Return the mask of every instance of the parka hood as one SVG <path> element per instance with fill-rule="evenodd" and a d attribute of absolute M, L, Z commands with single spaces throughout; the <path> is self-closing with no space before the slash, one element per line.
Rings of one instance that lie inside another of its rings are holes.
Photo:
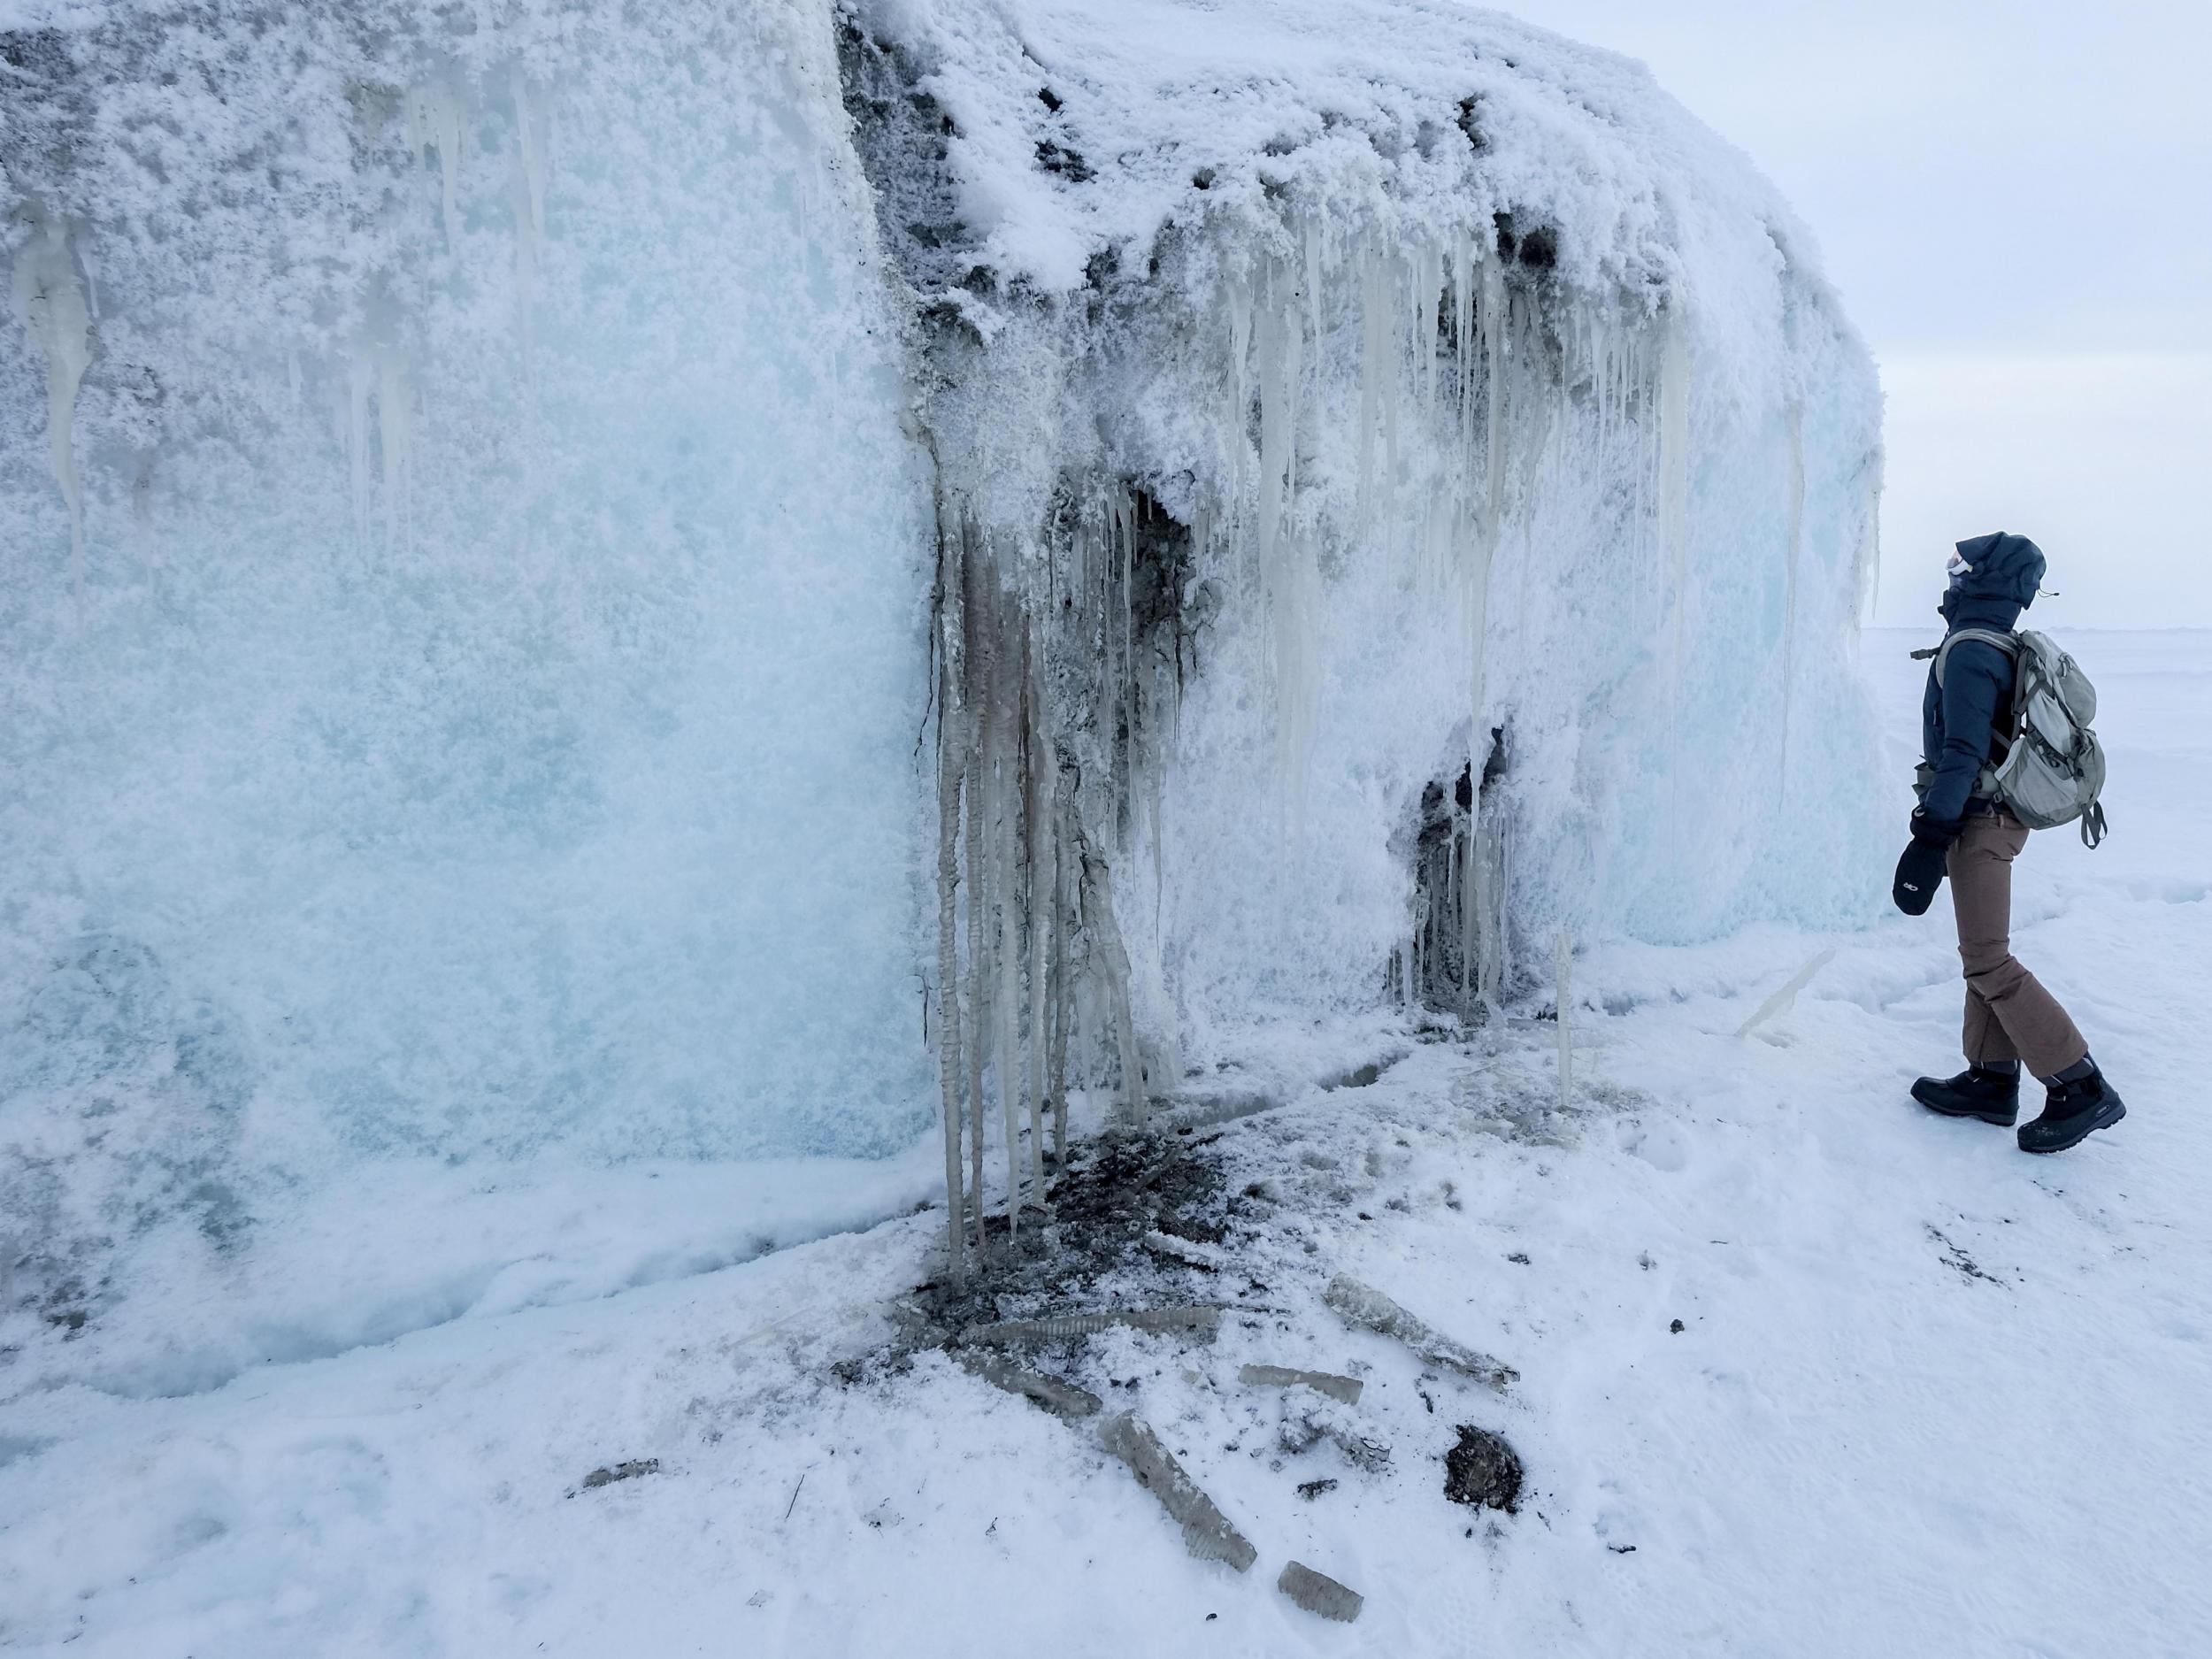
<path fill-rule="evenodd" d="M 1953 628 L 1977 626 L 2010 630 L 2035 596 L 2047 569 L 2046 557 L 2032 539 L 1999 531 L 1955 543 L 1958 556 L 1970 568 L 1951 585 L 1938 609 Z"/>

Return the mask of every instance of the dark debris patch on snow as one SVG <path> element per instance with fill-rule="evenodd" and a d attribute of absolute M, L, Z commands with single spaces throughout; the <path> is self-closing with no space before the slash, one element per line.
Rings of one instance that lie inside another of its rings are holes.
<path fill-rule="evenodd" d="M 1472 1507 L 1494 1509 L 1515 1514 L 1525 1479 L 1521 1461 L 1509 1444 L 1499 1434 L 1471 1425 L 1460 1425 L 1457 1443 L 1445 1454 L 1446 1475 L 1444 1489 L 1448 1500 Z"/>
<path fill-rule="evenodd" d="M 1964 1249 L 1932 1224 L 1924 1224 L 1930 1239 L 1942 1247 L 1944 1254 L 1939 1258 L 1944 1264 L 1965 1279 L 1983 1281 L 2010 1288 L 2007 1281 L 1986 1271 Z"/>
<path fill-rule="evenodd" d="M 1229 1234 L 1229 1216 L 1218 1161 L 1210 1151 L 1171 1132 L 1137 1131 L 1110 1133 L 1085 1145 L 1050 1187 L 1050 1223 L 1033 1210 L 1025 1214 L 1020 1233 L 1010 1239 L 1002 1216 L 987 1223 L 985 1244 L 964 1291 L 941 1283 L 924 1287 L 915 1299 L 932 1324 L 953 1333 L 1013 1321 L 1216 1303 L 1223 1298 L 1217 1266 L 1153 1248 L 1164 1238 L 1202 1248 L 1220 1245 Z"/>
<path fill-rule="evenodd" d="M 585 1476 L 580 1486 L 581 1490 L 592 1490 L 618 1482 L 659 1472 L 660 1463 L 657 1458 L 619 1462 L 615 1464 L 595 1468 Z"/>

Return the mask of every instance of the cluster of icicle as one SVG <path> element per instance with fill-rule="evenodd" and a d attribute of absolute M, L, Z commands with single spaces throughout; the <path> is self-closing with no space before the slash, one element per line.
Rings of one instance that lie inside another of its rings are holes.
<path fill-rule="evenodd" d="M 1309 219 L 1292 252 L 1225 286 L 1232 404 L 1223 419 L 1233 475 L 1224 520 L 1249 543 L 1271 629 L 1279 778 L 1294 814 L 1298 809 L 1313 730 L 1323 547 L 1392 561 L 1439 604 L 1457 607 L 1463 626 L 1468 764 L 1481 786 L 1420 849 L 1409 933 L 1384 974 L 1394 997 L 1468 1015 L 1491 1014 L 1514 981 L 1510 792 L 1489 787 L 1484 749 L 1496 736 L 1488 669 L 1495 603 L 1525 602 L 1531 565 L 1548 580 L 1546 536 L 1588 536 L 1587 525 L 1543 521 L 1578 487 L 1569 469 L 1625 480 L 1632 495 L 1618 565 L 1642 612 L 1663 619 L 1670 709 L 1681 692 L 1690 577 L 1691 376 L 1688 316 L 1679 302 L 1647 309 L 1623 299 L 1605 307 L 1512 268 L 1487 239 L 1468 230 L 1402 247 L 1333 248 L 1325 225 Z M 1354 488 L 1309 509 L 1299 476 L 1302 420 L 1310 440 L 1350 460 Z M 1301 408 L 1320 386 L 1356 384 L 1357 409 Z M 1242 441 L 1248 403 L 1257 404 L 1256 445 Z M 1517 609 L 1501 626 L 1517 631 Z"/>
<path fill-rule="evenodd" d="M 1185 669 L 1181 614 L 1202 571 L 1264 613 L 1281 804 L 1296 818 L 1314 734 L 1325 557 L 1384 558 L 1463 618 L 1468 730 L 1492 742 L 1484 672 L 1500 557 L 1534 557 L 1532 521 L 1565 467 L 1599 457 L 1635 491 L 1630 561 L 1681 650 L 1680 595 L 1687 550 L 1688 392 L 1685 322 L 1677 311 L 1611 317 L 1550 297 L 1471 234 L 1410 250 L 1327 249 L 1317 227 L 1297 246 L 1222 282 L 1208 349 L 1225 350 L 1230 403 L 1216 425 L 1223 476 L 1200 478 L 1194 526 L 1176 526 L 1196 563 L 1171 575 L 1158 569 L 1153 502 L 1132 485 L 1063 484 L 1043 523 L 982 524 L 942 465 L 937 612 L 940 785 L 938 1038 L 955 1274 L 964 1233 L 980 1248 L 987 1102 L 996 1099 L 1005 1148 L 1009 1230 L 1018 1230 L 1025 1190 L 1042 1204 L 1044 1123 L 1049 1116 L 1064 1157 L 1068 1068 L 1118 1083 L 1125 1117 L 1143 1113 L 1146 1071 L 1132 1005 L 1131 943 L 1141 943 L 1148 985 L 1161 979 L 1157 925 L 1127 941 L 1114 916 L 1110 869 L 1133 849 L 1148 853 L 1156 893 L 1163 838 L 1159 795 Z M 1480 786 L 1417 872 L 1408 935 L 1381 973 L 1392 997 L 1482 1018 L 1514 988 L 1510 792 Z M 1325 444 L 1344 456 L 1356 487 L 1307 500 L 1299 458 Z M 1325 405 L 1315 392 L 1349 373 L 1360 390 L 1356 408 Z M 1147 1032 L 1157 1064 L 1174 1064 L 1172 1034 Z M 993 349 L 957 352 L 971 373 Z M 1485 774 L 1486 756 L 1469 754 L 1471 777 Z"/>
<path fill-rule="evenodd" d="M 1086 832 L 1078 803 L 1082 777 L 1059 742 L 1047 687 L 1048 649 L 1040 615 L 1102 618 L 1108 588 L 1127 590 L 1129 568 L 1094 559 L 1096 581 L 1071 565 L 1064 579 L 1093 603 L 1059 607 L 1030 603 L 995 559 L 972 518 L 941 503 L 934 633 L 939 813 L 936 1043 L 941 1094 L 950 1270 L 955 1285 L 964 1283 L 966 1249 L 985 1250 L 985 1160 L 990 1101 L 995 1099 L 1004 1153 L 1009 1244 L 1018 1239 L 1024 1204 L 1046 1210 L 1045 1138 L 1049 1118 L 1055 1168 L 1065 1165 L 1070 1057 L 1110 1049 L 1127 1122 L 1145 1111 L 1145 1079 L 1128 996 L 1129 963 L 1114 913 L 1105 860 Z M 1125 602 L 1112 696 L 1118 705 L 1138 647 Z M 1135 710 L 1120 705 L 1110 712 L 1135 725 Z"/>

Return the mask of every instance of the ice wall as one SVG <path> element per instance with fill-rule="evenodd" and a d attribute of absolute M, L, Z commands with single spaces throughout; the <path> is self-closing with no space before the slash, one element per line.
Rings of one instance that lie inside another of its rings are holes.
<path fill-rule="evenodd" d="M 917 938 L 926 786 L 927 480 L 910 436 L 870 217 L 846 142 L 827 10 L 818 5 L 421 6 L 11 6 L 0 41 L 0 253 L 13 273 L 0 340 L 0 1234 L 57 1274 L 182 1208 L 219 1234 L 250 1219 L 269 1184 L 388 1180 L 364 1159 L 515 1157 L 553 1145 L 587 1158 L 886 1151 L 912 1142 L 930 1103 Z"/>

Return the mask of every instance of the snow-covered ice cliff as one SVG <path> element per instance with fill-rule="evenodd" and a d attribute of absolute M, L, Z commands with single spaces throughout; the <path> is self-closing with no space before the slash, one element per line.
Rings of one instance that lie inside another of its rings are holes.
<path fill-rule="evenodd" d="M 1849 921 L 1872 891 L 1869 719 L 1848 656 L 1880 481 L 1874 373 L 1775 192 L 1633 65 L 1483 12 L 1421 0 L 902 0 L 261 7 L 7 3 L 0 16 L 0 250 L 13 269 L 0 399 L 0 1173 L 17 1298 L 93 1306 L 113 1249 L 162 1233 L 179 1249 L 237 1250 L 272 1194 L 442 1163 L 887 1152 L 918 1137 L 942 1093 L 999 1126 L 1070 1081 L 1164 1094 L 1263 1024 L 1421 1004 L 1480 1018 L 1543 979 L 1555 939 L 1706 937 L 1753 918 Z"/>

